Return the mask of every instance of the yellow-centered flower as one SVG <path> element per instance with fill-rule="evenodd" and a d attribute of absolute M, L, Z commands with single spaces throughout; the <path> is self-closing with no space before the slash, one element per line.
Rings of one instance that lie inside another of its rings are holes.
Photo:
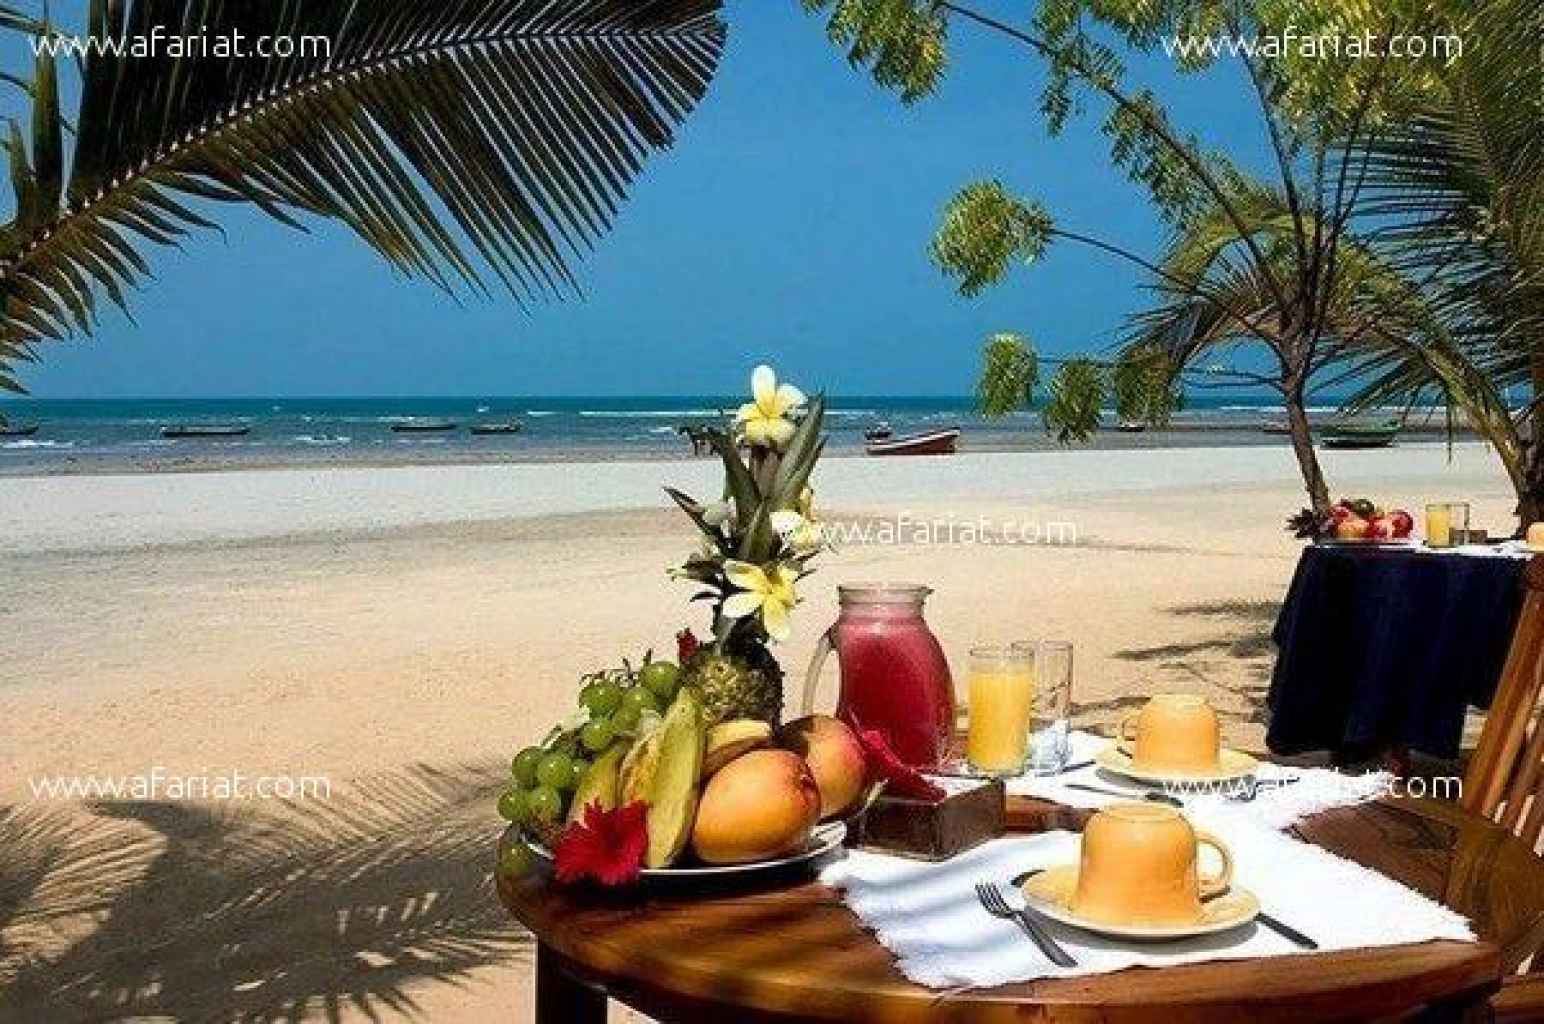
<path fill-rule="evenodd" d="M 726 561 L 724 568 L 726 579 L 739 590 L 725 600 L 722 610 L 724 617 L 737 619 L 759 613 L 768 635 L 779 640 L 785 640 L 790 633 L 789 616 L 798 599 L 793 585 L 798 573 L 797 567 L 783 563 L 773 563 L 767 568 L 732 559 Z"/>
<path fill-rule="evenodd" d="M 796 556 L 802 558 L 822 550 L 826 543 L 823 529 L 819 523 L 792 509 L 782 509 L 772 514 L 770 521 L 773 530 Z"/>
<path fill-rule="evenodd" d="M 797 388 L 788 384 L 778 385 L 774 370 L 762 364 L 754 370 L 752 377 L 752 402 L 741 405 L 734 420 L 741 428 L 746 441 L 751 445 L 781 450 L 787 445 L 796 427 L 788 415 L 807 403 L 806 396 Z"/>

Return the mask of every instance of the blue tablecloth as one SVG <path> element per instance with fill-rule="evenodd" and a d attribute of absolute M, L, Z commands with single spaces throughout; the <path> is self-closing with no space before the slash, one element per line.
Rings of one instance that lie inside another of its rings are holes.
<path fill-rule="evenodd" d="M 1346 546 L 1310 546 L 1304 553 L 1273 633 L 1280 652 L 1269 696 L 1268 747 L 1279 755 L 1325 750 L 1348 762 L 1400 746 L 1444 758 L 1457 757 L 1467 707 L 1488 707 L 1503 668 L 1521 606 L 1524 560 L 1440 555 L 1411 550 Z"/>

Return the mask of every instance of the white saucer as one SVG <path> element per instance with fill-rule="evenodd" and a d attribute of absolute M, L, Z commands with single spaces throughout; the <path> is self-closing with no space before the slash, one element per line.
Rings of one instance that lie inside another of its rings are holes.
<path fill-rule="evenodd" d="M 1170 783 L 1201 783 L 1234 781 L 1252 775 L 1259 767 L 1258 759 L 1239 751 L 1223 748 L 1219 753 L 1219 766 L 1211 771 L 1188 771 L 1142 767 L 1116 745 L 1111 745 L 1095 757 L 1096 762 L 1101 768 L 1140 781 L 1159 784 Z"/>
<path fill-rule="evenodd" d="M 1029 903 L 1038 913 L 1064 924 L 1101 935 L 1140 941 L 1169 941 L 1224 932 L 1249 923 L 1261 912 L 1258 898 L 1247 890 L 1233 885 L 1224 895 L 1202 902 L 1202 915 L 1197 921 L 1185 924 L 1153 925 L 1122 924 L 1091 920 L 1076 913 L 1070 906 L 1079 870 L 1077 865 L 1060 865 L 1041 871 L 1024 882 L 1023 891 Z"/>

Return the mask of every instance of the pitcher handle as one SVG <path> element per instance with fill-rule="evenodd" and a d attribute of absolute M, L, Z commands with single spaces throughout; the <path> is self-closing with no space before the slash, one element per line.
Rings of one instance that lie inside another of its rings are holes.
<path fill-rule="evenodd" d="M 820 674 L 827 659 L 834 649 L 833 631 L 835 626 L 822 634 L 817 644 L 806 674 L 801 711 L 801 716 L 807 716 L 813 713 L 815 697 L 818 689 Z"/>

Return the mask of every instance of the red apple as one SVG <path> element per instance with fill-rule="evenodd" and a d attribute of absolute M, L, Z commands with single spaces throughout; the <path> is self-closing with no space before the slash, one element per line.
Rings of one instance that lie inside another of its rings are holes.
<path fill-rule="evenodd" d="M 1399 539 L 1407 538 L 1412 535 L 1415 523 L 1410 513 L 1402 509 L 1397 509 L 1392 512 L 1390 517 L 1394 530 L 1394 536 Z"/>
<path fill-rule="evenodd" d="M 1395 538 L 1394 524 L 1388 518 L 1380 518 L 1373 521 L 1369 526 L 1368 536 L 1372 539 L 1378 541 L 1387 541 Z"/>

